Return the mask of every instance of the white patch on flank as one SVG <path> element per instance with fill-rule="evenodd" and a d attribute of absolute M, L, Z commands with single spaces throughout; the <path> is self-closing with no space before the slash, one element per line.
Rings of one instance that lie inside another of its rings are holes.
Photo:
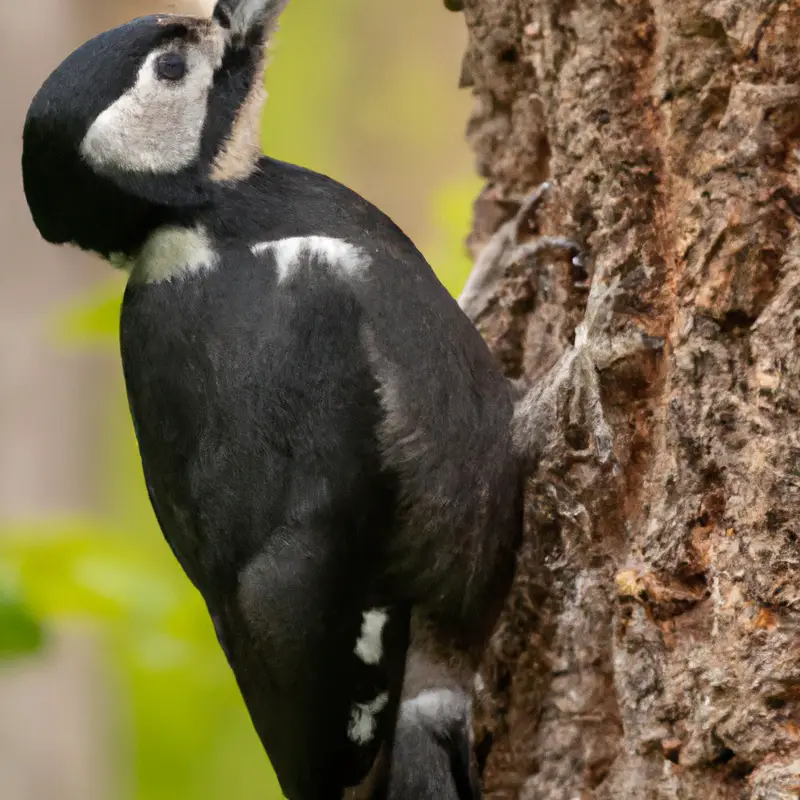
<path fill-rule="evenodd" d="M 363 613 L 361 632 L 356 644 L 354 652 L 365 664 L 372 665 L 378 664 L 382 657 L 382 631 L 388 619 L 387 613 L 380 609 L 373 609 Z"/>
<path fill-rule="evenodd" d="M 198 44 L 180 47 L 171 44 L 150 53 L 140 68 L 135 84 L 95 118 L 81 144 L 79 151 L 88 164 L 101 172 L 127 171 L 172 174 L 191 164 L 198 158 L 207 109 L 208 96 L 213 80 L 214 72 L 222 60 L 222 37 L 209 36 Z M 157 78 L 156 59 L 166 52 L 179 52 L 186 59 L 187 71 L 181 80 L 174 81 Z"/>
<path fill-rule="evenodd" d="M 383 692 L 375 698 L 372 702 L 363 704 L 357 703 L 353 705 L 347 731 L 350 740 L 358 744 L 364 744 L 371 740 L 375 734 L 377 722 L 375 718 L 387 705 L 389 697 L 388 692 Z"/>
<path fill-rule="evenodd" d="M 430 720 L 436 720 L 446 724 L 469 718 L 471 704 L 468 696 L 463 692 L 446 689 L 430 689 L 424 691 L 412 698 L 403 702 L 400 713 L 401 719 L 408 721 L 421 717 Z"/>
<path fill-rule="evenodd" d="M 366 254 L 359 248 L 343 240 L 322 236 L 309 236 L 307 237 L 293 237 L 272 241 L 258 243 L 251 246 L 251 252 L 255 255 L 269 251 L 273 253 L 276 260 L 279 281 L 285 280 L 297 265 L 302 255 L 311 256 L 326 260 L 331 267 L 339 269 L 347 276 L 359 273 L 369 263 Z"/>
<path fill-rule="evenodd" d="M 217 256 L 211 246 L 205 230 L 200 226 L 189 228 L 174 226 L 165 226 L 156 230 L 147 240 L 133 262 L 130 278 L 135 281 L 153 283 L 215 267 Z"/>

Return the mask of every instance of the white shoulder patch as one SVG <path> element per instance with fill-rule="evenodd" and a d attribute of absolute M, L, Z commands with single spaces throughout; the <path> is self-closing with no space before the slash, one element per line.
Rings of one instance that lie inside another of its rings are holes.
<path fill-rule="evenodd" d="M 102 173 L 116 170 L 172 174 L 193 163 L 199 155 L 208 102 L 208 96 L 222 53 L 215 40 L 210 38 L 181 52 L 188 63 L 185 78 L 177 82 L 157 78 L 155 63 L 159 56 L 171 50 L 169 46 L 150 53 L 140 68 L 134 85 L 94 119 L 81 144 L 80 152 L 87 163 Z"/>
<path fill-rule="evenodd" d="M 131 279 L 137 282 L 154 283 L 213 268 L 216 264 L 218 257 L 211 245 L 205 230 L 200 226 L 193 228 L 174 226 L 165 226 L 156 230 L 146 241 L 138 255 L 132 260 Z"/>
<path fill-rule="evenodd" d="M 322 236 L 309 236 L 307 237 L 293 237 L 258 243 L 251 246 L 251 252 L 255 255 L 269 251 L 273 253 L 276 260 L 279 281 L 285 280 L 299 265 L 299 261 L 302 255 L 310 255 L 327 261 L 330 267 L 338 271 L 345 277 L 357 276 L 368 266 L 369 258 L 361 249 L 341 239 Z"/>

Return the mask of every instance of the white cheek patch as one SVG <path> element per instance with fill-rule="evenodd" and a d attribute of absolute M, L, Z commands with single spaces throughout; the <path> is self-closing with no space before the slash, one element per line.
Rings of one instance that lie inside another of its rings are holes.
<path fill-rule="evenodd" d="M 349 739 L 357 744 L 366 744 L 374 737 L 377 725 L 376 717 L 387 705 L 389 698 L 388 692 L 382 692 L 372 702 L 363 704 L 357 703 L 353 705 L 347 731 Z"/>
<path fill-rule="evenodd" d="M 165 226 L 155 231 L 147 240 L 132 263 L 131 280 L 142 283 L 153 283 L 186 276 L 213 268 L 219 259 L 211 245 L 205 230 L 200 226 L 193 228 L 187 228 L 175 226 Z"/>
<path fill-rule="evenodd" d="M 275 256 L 279 282 L 290 276 L 301 263 L 302 256 L 311 256 L 324 260 L 344 277 L 353 277 L 363 273 L 369 263 L 367 255 L 359 248 L 343 240 L 324 236 L 309 236 L 307 237 L 293 237 L 254 244 L 250 249 L 254 255 L 270 252 Z"/>
<path fill-rule="evenodd" d="M 187 72 L 181 80 L 173 81 L 157 78 L 155 71 L 155 60 L 164 53 L 174 51 L 176 46 L 162 48 L 149 54 L 140 69 L 135 84 L 97 117 L 84 138 L 79 150 L 87 163 L 101 173 L 122 171 L 173 174 L 193 163 L 199 155 L 202 134 L 207 112 L 208 98 L 215 70 L 221 62 L 222 47 L 213 36 L 196 45 L 190 45 L 181 50 L 187 62 Z"/>
<path fill-rule="evenodd" d="M 388 619 L 387 613 L 380 609 L 373 609 L 363 613 L 361 632 L 356 644 L 354 652 L 365 664 L 374 665 L 379 663 L 383 655 L 382 646 L 382 637 L 383 629 Z"/>
<path fill-rule="evenodd" d="M 261 116 L 266 97 L 266 90 L 262 76 L 263 58 L 260 65 L 255 71 L 256 76 L 247 97 L 238 110 L 230 132 L 215 158 L 210 175 L 212 181 L 231 181 L 243 179 L 253 173 L 262 154 L 261 145 Z"/>

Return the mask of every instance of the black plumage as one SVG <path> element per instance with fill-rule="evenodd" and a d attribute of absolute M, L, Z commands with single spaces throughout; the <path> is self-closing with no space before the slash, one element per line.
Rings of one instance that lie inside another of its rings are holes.
<path fill-rule="evenodd" d="M 467 698 L 476 662 L 511 580 L 521 525 L 522 469 L 511 448 L 512 392 L 480 336 L 410 240 L 387 216 L 346 187 L 314 172 L 262 157 L 241 168 L 236 130 L 259 79 L 263 44 L 282 2 L 224 3 L 225 25 L 187 18 L 144 18 L 88 42 L 59 67 L 34 100 L 25 126 L 23 164 L 26 195 L 42 236 L 122 259 L 132 267 L 120 323 L 121 351 L 130 404 L 152 506 L 171 549 L 204 600 L 262 741 L 290 800 L 338 799 L 349 786 L 353 797 L 415 797 L 474 797 L 479 791 L 469 764 L 468 705 L 449 701 L 454 688 Z M 138 101 L 174 91 L 204 98 L 202 128 L 193 140 L 188 99 L 184 134 L 179 117 L 158 169 L 107 164 L 107 152 L 121 151 L 146 165 L 154 144 L 148 130 L 136 131 Z M 166 46 L 187 56 L 187 77 L 162 84 L 147 73 L 146 58 Z M 101 124 L 101 147 L 86 148 L 87 132 Z M 224 162 L 231 174 L 211 175 Z M 214 75 L 203 79 L 206 56 Z"/>

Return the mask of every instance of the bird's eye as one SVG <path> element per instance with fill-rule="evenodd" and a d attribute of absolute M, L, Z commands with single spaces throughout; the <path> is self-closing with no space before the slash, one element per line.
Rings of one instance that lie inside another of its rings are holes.
<path fill-rule="evenodd" d="M 185 75 L 187 66 L 184 57 L 177 53 L 164 53 L 157 58 L 156 65 L 156 72 L 158 77 L 164 79 L 172 81 L 180 80 Z"/>

